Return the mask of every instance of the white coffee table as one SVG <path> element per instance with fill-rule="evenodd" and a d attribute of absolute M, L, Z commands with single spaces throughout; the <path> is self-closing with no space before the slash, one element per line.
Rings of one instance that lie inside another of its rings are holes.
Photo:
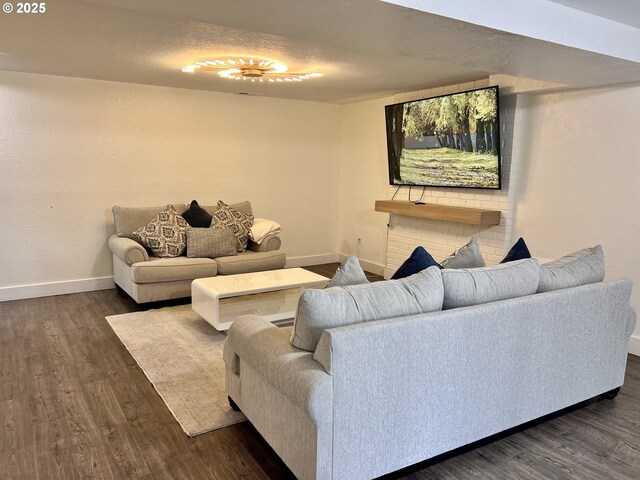
<path fill-rule="evenodd" d="M 219 331 L 227 330 L 235 319 L 243 315 L 252 314 L 259 315 L 272 322 L 294 318 L 299 297 L 306 288 L 322 288 L 329 282 L 328 278 L 301 268 L 290 268 L 277 270 L 197 279 L 192 282 L 192 309 Z"/>

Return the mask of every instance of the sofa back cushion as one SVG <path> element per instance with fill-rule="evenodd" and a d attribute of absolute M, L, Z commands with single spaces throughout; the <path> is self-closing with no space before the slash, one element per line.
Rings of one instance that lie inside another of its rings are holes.
<path fill-rule="evenodd" d="M 246 215 L 253 216 L 253 213 L 251 203 L 248 201 L 238 203 L 234 204 L 229 204 L 228 206 Z M 218 209 L 218 205 L 212 206 L 204 206 L 200 206 L 205 209 L 210 215 L 214 215 Z"/>
<path fill-rule="evenodd" d="M 135 240 L 132 235 L 133 232 L 151 222 L 159 212 L 166 210 L 167 205 L 156 207 L 126 207 L 114 206 L 112 209 L 117 236 L 130 238 Z M 174 209 L 180 214 L 186 210 L 186 204 L 173 204 Z"/>
<path fill-rule="evenodd" d="M 443 287 L 439 267 L 430 267 L 415 275 L 401 279 L 342 287 L 335 287 L 321 290 L 311 289 L 304 292 L 300 298 L 290 342 L 296 347 L 308 351 L 314 351 L 324 330 L 331 328 L 378 320 L 441 310 L 443 299 Z"/>
<path fill-rule="evenodd" d="M 587 284 L 600 282 L 604 280 L 605 272 L 605 263 L 602 247 L 599 245 L 595 247 L 583 249 L 554 261 L 540 265 L 540 280 L 537 291 L 543 292 L 579 286 Z"/>
<path fill-rule="evenodd" d="M 536 259 L 525 259 L 488 267 L 465 269 L 442 269 L 442 279 L 444 287 L 444 294 L 443 309 L 447 309 L 481 304 L 533 294 L 537 292 L 540 272 L 540 268 Z"/>

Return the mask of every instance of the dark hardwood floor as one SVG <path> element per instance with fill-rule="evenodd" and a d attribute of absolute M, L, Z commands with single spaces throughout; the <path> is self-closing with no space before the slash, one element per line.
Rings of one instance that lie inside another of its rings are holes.
<path fill-rule="evenodd" d="M 140 369 L 105 321 L 104 316 L 140 310 L 139 306 L 114 290 L 108 290 L 0 303 L 0 479 L 290 479 L 292 475 L 248 421 L 190 439 L 183 432 Z M 474 446 L 407 469 L 384 478 L 432 479 L 640 479 L 640 358 L 630 356 L 625 384 L 616 400 L 601 400 Z M 331 276 L 337 263 L 312 268 L 319 273 Z"/>

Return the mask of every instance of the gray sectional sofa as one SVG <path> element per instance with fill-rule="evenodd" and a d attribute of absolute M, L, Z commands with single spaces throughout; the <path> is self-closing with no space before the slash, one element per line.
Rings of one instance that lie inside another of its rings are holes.
<path fill-rule="evenodd" d="M 386 282 L 305 292 L 301 299 L 293 335 L 290 328 L 278 328 L 258 316 L 243 317 L 232 324 L 224 350 L 228 395 L 299 479 L 346 480 L 370 479 L 408 466 L 619 388 L 623 384 L 627 355 L 627 343 L 635 324 L 635 314 L 629 303 L 632 286 L 630 280 L 603 281 L 538 293 L 537 261 L 533 260 L 496 268 L 505 271 L 517 267 L 521 285 L 489 279 L 485 269 L 471 269 L 471 278 L 463 272 L 441 272 L 435 267 L 417 283 L 412 277 L 392 287 L 406 290 L 395 306 L 381 289 Z M 424 308 L 433 309 L 433 304 L 417 298 L 423 295 L 435 297 L 441 309 L 418 314 L 409 313 Z M 560 275 L 550 266 L 545 273 L 563 281 Z M 464 297 L 467 305 L 447 309 L 447 305 L 459 305 Z M 343 326 L 335 326 L 342 310 Z"/>
<path fill-rule="evenodd" d="M 183 256 L 172 258 L 159 258 L 152 255 L 139 243 L 131 238 L 132 233 L 149 222 L 166 207 L 126 207 L 114 206 L 112 210 L 116 229 L 116 233 L 111 236 L 108 243 L 112 252 L 115 283 L 138 303 L 143 303 L 187 297 L 191 296 L 191 283 L 194 279 L 222 275 L 226 275 L 284 268 L 286 261 L 285 253 L 279 251 L 281 240 L 278 235 L 269 235 L 258 245 L 250 240 L 246 251 L 234 256 L 214 258 L 190 258 Z M 230 206 L 246 214 L 253 214 L 250 202 L 243 202 Z M 181 214 L 188 207 L 184 204 L 173 204 L 176 211 Z M 214 213 L 217 207 L 213 206 L 203 206 L 210 214 Z"/>

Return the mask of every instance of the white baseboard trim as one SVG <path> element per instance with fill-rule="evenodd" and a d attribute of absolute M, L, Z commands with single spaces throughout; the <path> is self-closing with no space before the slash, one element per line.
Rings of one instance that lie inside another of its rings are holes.
<path fill-rule="evenodd" d="M 639 356 L 640 356 L 640 335 L 636 334 L 637 335 L 631 335 L 628 345 L 628 352 L 634 355 Z"/>
<path fill-rule="evenodd" d="M 306 256 L 290 257 L 287 258 L 285 268 L 301 267 L 320 264 L 338 262 L 339 255 L 335 253 L 327 253 L 325 254 L 310 255 Z"/>
<path fill-rule="evenodd" d="M 101 277 L 81 279 L 25 285 L 6 287 L 0 287 L 0 302 L 7 301 L 49 296 L 68 294 L 90 291 L 110 289 L 115 287 L 113 276 Z"/>
<path fill-rule="evenodd" d="M 368 272 L 382 276 L 384 274 L 385 266 L 362 258 L 358 258 L 360 264 L 363 269 Z M 339 253 L 339 261 L 343 262 L 349 255 L 343 253 Z"/>

